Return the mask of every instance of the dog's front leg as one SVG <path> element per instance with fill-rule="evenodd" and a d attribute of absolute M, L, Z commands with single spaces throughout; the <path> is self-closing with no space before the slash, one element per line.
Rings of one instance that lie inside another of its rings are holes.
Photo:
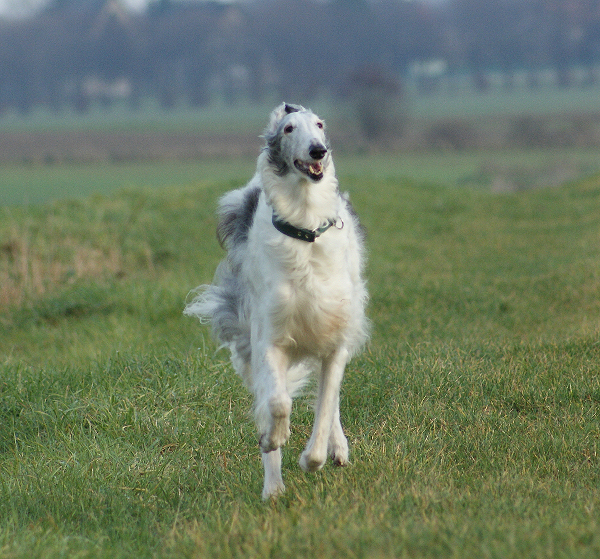
<path fill-rule="evenodd" d="M 279 448 L 267 453 L 262 453 L 262 460 L 264 468 L 264 481 L 262 495 L 262 499 L 265 500 L 276 497 L 285 492 L 285 486 L 283 482 L 281 471 L 281 449 Z"/>
<path fill-rule="evenodd" d="M 253 366 L 254 374 L 255 414 L 260 440 L 264 470 L 264 482 L 262 495 L 263 501 L 277 496 L 285 491 L 281 470 L 281 448 L 288 440 L 290 433 L 290 417 L 292 406 L 292 401 L 287 391 L 286 375 L 289 362 L 286 354 L 277 347 L 269 347 L 265 351 L 258 353 L 259 359 Z"/>
<path fill-rule="evenodd" d="M 292 400 L 287 391 L 286 375 L 289 362 L 285 352 L 274 346 L 266 349 L 259 358 L 260 362 L 255 365 L 255 414 L 260 440 L 260 445 L 263 452 L 268 453 L 282 447 L 290 437 L 290 417 L 292 406 Z"/>
<path fill-rule="evenodd" d="M 318 395 L 315 410 L 315 420 L 312 433 L 305 449 L 300 458 L 300 465 L 306 471 L 317 471 L 324 465 L 329 447 L 331 453 L 335 454 L 334 460 L 341 465 L 347 462 L 348 453 L 346 439 L 341 429 L 341 424 L 339 420 L 339 391 L 348 355 L 346 348 L 341 348 L 324 361 L 319 382 Z"/>

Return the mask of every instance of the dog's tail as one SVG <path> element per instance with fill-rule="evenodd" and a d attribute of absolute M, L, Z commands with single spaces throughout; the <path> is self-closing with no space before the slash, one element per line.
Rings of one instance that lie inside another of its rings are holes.
<path fill-rule="evenodd" d="M 192 300 L 185 305 L 184 314 L 198 318 L 201 323 L 210 323 L 214 337 L 221 345 L 229 345 L 240 332 L 240 292 L 236 276 L 230 272 L 229 262 L 225 260 L 218 266 L 215 278 L 215 282 L 211 285 L 203 285 L 191 291 L 188 297 L 193 296 Z"/>
<path fill-rule="evenodd" d="M 228 257 L 218 266 L 213 284 L 201 286 L 190 293 L 192 297 L 184 309 L 184 314 L 196 317 L 203 323 L 210 323 L 212 327 L 212 334 L 221 346 L 230 349 L 232 362 L 237 373 L 248 381 L 249 377 L 248 371 L 251 358 L 249 327 L 244 312 L 244 287 L 241 283 L 239 270 L 244 256 L 249 233 L 258 204 L 261 189 L 252 183 L 245 187 L 231 192 L 221 198 L 219 205 L 219 222 L 217 228 L 217 237 L 221 245 L 228 250 Z"/>
<path fill-rule="evenodd" d="M 198 318 L 201 323 L 210 323 L 213 335 L 221 347 L 227 347 L 231 352 L 231 359 L 237 373 L 244 377 L 250 362 L 250 333 L 245 331 L 242 318 L 243 313 L 240 287 L 236 275 L 232 273 L 229 262 L 225 259 L 217 268 L 214 284 L 201 286 L 191 291 L 187 298 L 191 298 L 184 310 L 185 315 Z"/>

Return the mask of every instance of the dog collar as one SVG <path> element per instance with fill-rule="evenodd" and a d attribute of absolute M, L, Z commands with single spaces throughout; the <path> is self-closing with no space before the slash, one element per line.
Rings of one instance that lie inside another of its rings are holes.
<path fill-rule="evenodd" d="M 312 243 L 321 235 L 327 231 L 331 227 L 335 225 L 339 229 L 343 229 L 343 221 L 339 218 L 335 220 L 329 220 L 322 226 L 314 230 L 305 229 L 296 227 L 286 221 L 279 218 L 273 212 L 272 221 L 273 225 L 279 232 L 292 238 Z M 342 225 L 338 225 L 339 222 Z"/>

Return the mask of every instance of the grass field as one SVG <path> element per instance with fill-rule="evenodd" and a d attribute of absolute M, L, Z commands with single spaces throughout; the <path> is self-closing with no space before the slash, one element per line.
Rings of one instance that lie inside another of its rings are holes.
<path fill-rule="evenodd" d="M 600 176 L 552 188 L 502 194 L 371 172 L 367 159 L 362 166 L 337 168 L 368 231 L 370 308 L 374 329 L 370 347 L 349 366 L 342 393 L 342 418 L 351 446 L 351 466 L 305 475 L 296 463 L 311 428 L 310 400 L 296 401 L 291 440 L 284 452 L 284 474 L 288 491 L 276 504 L 260 502 L 262 472 L 255 432 L 248 414 L 250 400 L 221 352 L 217 352 L 206 329 L 181 315 L 188 290 L 209 280 L 222 254 L 213 236 L 216 197 L 237 183 L 239 172 L 174 175 L 168 166 L 118 167 L 125 190 L 111 191 L 114 181 L 93 175 L 105 193 L 31 206 L 0 209 L 0 558 L 6 558 L 404 557 L 445 558 L 597 558 L 600 553 Z"/>
<path fill-rule="evenodd" d="M 591 176 L 600 171 L 600 160 L 596 149 L 564 148 L 560 149 L 541 149 L 457 152 L 390 152 L 355 154 L 342 153 L 336 156 L 336 166 L 344 176 L 357 182 L 365 180 L 409 180 L 451 186 L 465 186 L 487 190 L 520 190 L 550 186 Z M 3 187 L 0 191 L 0 206 L 35 204 L 71 199 L 82 199 L 100 193 L 107 195 L 135 187 L 158 188 L 195 185 L 199 182 L 227 184 L 233 187 L 243 185 L 254 172 L 257 157 L 253 156 L 229 158 L 210 158 L 187 161 L 119 162 L 101 162 L 64 165 L 4 165 L 2 172 Z M 260 143 L 257 137 L 255 151 L 259 153 Z"/>

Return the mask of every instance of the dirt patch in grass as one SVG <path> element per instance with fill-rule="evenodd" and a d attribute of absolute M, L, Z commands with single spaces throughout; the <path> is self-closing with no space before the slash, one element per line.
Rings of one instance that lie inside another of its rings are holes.
<path fill-rule="evenodd" d="M 0 162 L 43 164 L 78 162 L 150 160 L 167 159 L 184 160 L 225 155 L 230 156 L 241 156 L 256 152 L 256 135 L 224 134 L 212 134 L 208 137 L 202 133 L 182 132 L 149 131 L 54 130 L 56 131 L 5 131 L 0 137 Z"/>
<path fill-rule="evenodd" d="M 448 118 L 413 118 L 407 120 L 407 125 L 380 137 L 367 139 L 352 119 L 333 115 L 330 121 L 329 134 L 337 151 L 349 153 L 372 152 L 385 152 L 393 155 L 402 152 L 458 152 L 472 150 L 575 148 L 595 148 L 600 146 L 600 113 L 587 114 L 569 113 L 550 115 L 479 115 Z M 0 137 L 0 163 L 35 164 L 53 164 L 81 162 L 171 160 L 180 161 L 219 157 L 255 156 L 260 142 L 258 138 L 261 129 L 245 124 L 236 129 L 224 121 L 222 128 L 190 127 L 168 130 L 160 129 L 68 128 L 7 130 Z"/>

